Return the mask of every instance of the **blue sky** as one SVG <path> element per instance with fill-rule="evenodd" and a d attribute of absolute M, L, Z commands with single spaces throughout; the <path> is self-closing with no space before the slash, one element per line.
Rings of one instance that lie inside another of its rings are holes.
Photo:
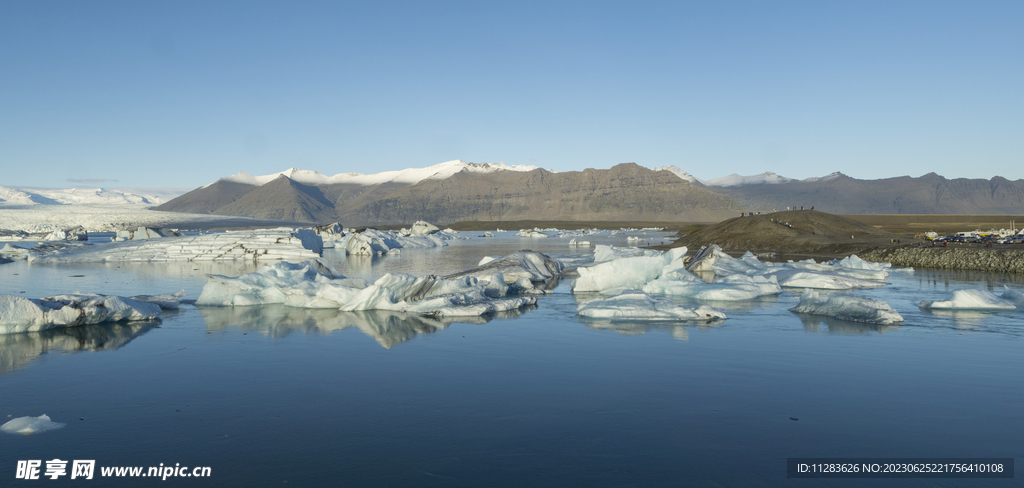
<path fill-rule="evenodd" d="M 0 1 L 0 186 L 65 187 L 80 184 L 113 187 L 195 187 L 239 171 L 262 175 L 295 167 L 331 174 L 352 171 L 366 173 L 430 165 L 453 159 L 533 165 L 564 171 L 634 162 L 649 167 L 673 164 L 702 178 L 773 171 L 796 179 L 838 171 L 869 179 L 936 172 L 950 178 L 1024 177 L 1024 2 L 535 2 L 103 2 Z"/>

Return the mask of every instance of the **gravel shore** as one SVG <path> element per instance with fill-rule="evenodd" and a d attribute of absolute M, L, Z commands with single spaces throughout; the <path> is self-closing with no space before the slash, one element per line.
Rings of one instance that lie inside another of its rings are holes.
<path fill-rule="evenodd" d="M 878 262 L 889 262 L 898 267 L 910 266 L 917 268 L 935 268 L 1013 273 L 1024 273 L 1024 250 L 1010 249 L 934 247 L 895 247 L 870 250 L 857 255 L 863 259 Z"/>

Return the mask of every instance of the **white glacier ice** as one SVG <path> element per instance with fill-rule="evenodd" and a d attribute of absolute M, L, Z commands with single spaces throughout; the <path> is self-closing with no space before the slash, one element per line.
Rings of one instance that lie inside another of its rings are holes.
<path fill-rule="evenodd" d="M 620 320 L 671 320 L 694 321 L 711 321 L 725 319 L 726 315 L 707 306 L 701 306 L 696 309 L 690 309 L 679 305 L 669 299 L 662 297 L 654 297 L 638 290 L 627 290 L 618 295 L 605 298 L 599 298 L 582 303 L 577 308 L 577 314 L 581 316 L 595 319 Z"/>
<path fill-rule="evenodd" d="M 977 310 L 1010 311 L 1015 310 L 1016 306 L 1010 301 L 999 297 L 990 292 L 985 290 L 969 289 L 963 290 L 955 290 L 947 300 L 936 301 L 934 300 L 925 300 L 921 302 L 918 307 L 928 309 L 963 310 Z"/>
<path fill-rule="evenodd" d="M 903 322 L 903 318 L 884 301 L 870 298 L 851 295 L 817 291 L 810 289 L 805 289 L 797 306 L 789 310 L 795 312 L 816 315 L 822 315 L 848 321 L 887 325 Z"/>
<path fill-rule="evenodd" d="M 693 272 L 702 272 L 713 271 L 713 267 L 722 253 L 721 247 L 717 245 L 714 244 L 701 248 L 697 253 L 687 264 L 685 270 Z"/>
<path fill-rule="evenodd" d="M 149 320 L 157 317 L 162 309 L 159 303 L 166 301 L 163 297 L 150 303 L 119 296 L 77 293 L 36 299 L 32 299 L 11 295 L 0 295 L 0 333 L 6 334 L 44 330 L 61 327 L 67 327 L 125 320 Z"/>
<path fill-rule="evenodd" d="M 660 256 L 664 253 L 660 251 L 648 249 L 643 249 L 635 247 L 619 247 L 607 245 L 596 245 L 594 248 L 594 263 L 600 263 L 610 261 L 626 257 L 645 256 Z"/>
<path fill-rule="evenodd" d="M 684 246 L 651 256 L 639 256 L 620 258 L 587 266 L 577 268 L 578 277 L 571 285 L 574 293 L 583 292 L 597 292 L 610 289 L 623 287 L 640 289 L 647 283 L 659 277 L 664 272 L 682 268 L 683 264 L 680 258 L 688 251 Z"/>
<path fill-rule="evenodd" d="M 44 414 L 37 417 L 28 416 L 15 418 L 7 422 L 0 426 L 0 430 L 11 434 L 30 435 L 62 428 L 67 425 L 64 423 L 53 422 L 48 415 Z"/>

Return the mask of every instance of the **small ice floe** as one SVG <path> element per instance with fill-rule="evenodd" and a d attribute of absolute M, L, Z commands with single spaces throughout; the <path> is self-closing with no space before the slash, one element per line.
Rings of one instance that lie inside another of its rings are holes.
<path fill-rule="evenodd" d="M 1011 311 L 1017 309 L 1013 302 L 999 297 L 990 292 L 983 290 L 967 289 L 965 290 L 955 290 L 949 298 L 941 301 L 927 300 L 922 301 L 919 305 L 920 308 L 929 309 L 958 310 L 974 310 Z"/>
<path fill-rule="evenodd" d="M 412 229 L 403 229 L 399 232 L 385 231 L 374 229 L 366 229 L 360 233 L 350 232 L 333 242 L 334 248 L 344 248 L 349 255 L 373 256 L 391 253 L 396 249 L 409 248 L 429 248 L 444 247 L 448 245 L 446 241 L 466 238 L 444 231 L 438 231 L 436 227 L 424 222 L 416 222 L 423 225 L 414 225 Z"/>
<path fill-rule="evenodd" d="M 516 282 L 509 285 L 499 272 L 485 278 L 466 276 L 455 279 L 445 279 L 434 276 L 420 277 L 388 273 L 371 284 L 361 279 L 344 278 L 323 259 L 299 263 L 278 263 L 238 277 L 208 275 L 210 282 L 205 285 L 196 305 L 223 306 L 242 306 L 276 304 L 304 308 L 337 308 L 343 311 L 382 310 L 444 316 L 472 316 L 515 309 L 536 303 L 536 297 L 507 297 L 528 294 L 533 284 Z"/>
<path fill-rule="evenodd" d="M 482 237 L 494 237 L 494 235 L 493 233 L 489 231 L 485 231 Z"/>
<path fill-rule="evenodd" d="M 880 300 L 864 297 L 842 294 L 833 294 L 809 289 L 805 289 L 797 306 L 789 310 L 793 312 L 831 317 L 842 320 L 874 324 L 888 325 L 903 322 L 903 318 L 885 302 Z"/>
<path fill-rule="evenodd" d="M 157 305 L 162 309 L 169 310 L 178 309 L 180 305 L 181 299 L 185 294 L 185 290 L 183 289 L 173 293 L 158 295 L 140 295 L 129 297 L 130 299 L 138 301 Z"/>
<path fill-rule="evenodd" d="M 530 238 L 544 238 L 551 237 L 547 233 L 541 232 L 537 230 L 525 229 L 521 229 L 518 234 L 519 237 Z"/>
<path fill-rule="evenodd" d="M 0 426 L 0 430 L 11 434 L 30 435 L 36 434 L 65 427 L 66 423 L 53 422 L 46 414 L 36 417 L 27 416 L 12 419 Z"/>
<path fill-rule="evenodd" d="M 1000 297 L 1004 299 L 1013 303 L 1019 308 L 1024 307 L 1024 293 L 1011 289 L 1008 286 L 1004 285 L 1004 292 Z"/>
<path fill-rule="evenodd" d="M 691 321 L 709 321 L 722 320 L 726 318 L 725 314 L 705 305 L 695 309 L 685 308 L 664 297 L 653 297 L 639 290 L 627 290 L 620 294 L 612 297 L 594 299 L 580 304 L 577 309 L 577 314 L 584 317 L 612 320 L 656 320 Z"/>
<path fill-rule="evenodd" d="M 578 241 L 574 238 L 572 239 L 571 239 L 569 243 L 569 247 L 588 247 L 592 246 L 590 241 L 582 240 Z"/>
<path fill-rule="evenodd" d="M 69 327 L 127 320 L 151 320 L 157 318 L 161 311 L 160 302 L 170 302 L 171 298 L 165 297 L 152 304 L 124 297 L 92 294 L 69 294 L 37 299 L 31 299 L 10 295 L 0 295 L 0 333 L 6 334 L 39 331 L 63 327 Z"/>
<path fill-rule="evenodd" d="M 88 239 L 87 232 L 82 226 L 69 227 L 71 228 L 58 229 L 47 235 L 43 240 L 50 241 L 85 241 Z"/>

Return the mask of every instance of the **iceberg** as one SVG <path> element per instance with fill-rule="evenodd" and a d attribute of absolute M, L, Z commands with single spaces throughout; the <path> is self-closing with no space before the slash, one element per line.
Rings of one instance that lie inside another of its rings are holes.
<path fill-rule="evenodd" d="M 685 269 L 692 272 L 700 272 L 713 271 L 713 267 L 722 252 L 721 247 L 717 245 L 714 244 L 701 248 L 694 257 L 690 260 Z"/>
<path fill-rule="evenodd" d="M 885 302 L 880 300 L 864 297 L 842 294 L 832 294 L 809 289 L 805 289 L 797 306 L 789 310 L 793 312 L 815 315 L 821 315 L 848 321 L 885 325 L 903 322 L 903 318 Z"/>
<path fill-rule="evenodd" d="M 764 296 L 782 294 L 782 288 L 778 283 L 775 276 L 770 277 L 737 275 L 728 276 L 711 283 L 706 283 L 684 270 L 680 270 L 670 274 L 667 278 L 661 278 L 654 280 L 643 286 L 643 291 L 652 294 L 667 295 L 702 300 L 725 301 L 737 301 L 750 300 Z"/>
<path fill-rule="evenodd" d="M 86 241 L 88 238 L 86 230 L 81 226 L 74 226 L 76 227 L 57 229 L 45 237 L 44 240 L 49 241 Z"/>
<path fill-rule="evenodd" d="M 992 293 L 984 290 L 966 289 L 968 290 L 955 290 L 948 299 L 943 301 L 925 300 L 919 303 L 919 307 L 926 309 L 961 310 L 977 310 L 1010 311 L 1015 310 L 1016 306 L 1011 301 L 998 297 Z"/>
<path fill-rule="evenodd" d="M 298 263 L 278 263 L 238 277 L 208 275 L 210 281 L 204 287 L 196 305 L 217 306 L 242 306 L 276 304 L 302 308 L 335 308 L 346 311 L 384 310 L 443 316 L 471 316 L 511 310 L 536 303 L 536 297 L 506 298 L 510 292 L 514 294 L 520 289 L 515 285 L 509 287 L 500 273 L 481 279 L 468 275 L 457 279 L 445 279 L 434 276 L 420 277 L 398 274 L 386 274 L 371 284 L 361 279 L 344 278 L 322 259 Z"/>
<path fill-rule="evenodd" d="M 54 422 L 46 414 L 36 417 L 26 416 L 13 419 L 0 426 L 0 430 L 11 434 L 30 435 L 62 428 L 67 424 Z"/>
<path fill-rule="evenodd" d="M 594 249 L 594 263 L 600 263 L 628 257 L 646 256 L 649 257 L 660 256 L 664 253 L 660 251 L 648 249 L 643 249 L 635 247 L 620 247 L 605 245 L 596 245 Z"/>
<path fill-rule="evenodd" d="M 1003 299 L 1011 302 L 1015 304 L 1018 308 L 1024 307 L 1024 293 L 1011 289 L 1008 286 L 1004 285 L 1004 292 L 1001 296 Z"/>
<path fill-rule="evenodd" d="M 688 321 L 708 321 L 721 320 L 726 318 L 725 314 L 703 305 L 696 309 L 685 308 L 665 297 L 653 297 L 639 290 L 627 290 L 620 294 L 612 297 L 595 299 L 580 304 L 577 309 L 577 314 L 584 317 L 612 320 L 665 320 Z"/>
<path fill-rule="evenodd" d="M 688 251 L 685 247 L 680 247 L 652 256 L 642 256 L 626 257 L 577 268 L 578 277 L 572 284 L 573 293 L 584 292 L 597 292 L 622 287 L 639 289 L 649 282 L 657 278 L 666 272 L 683 268 L 681 257 Z"/>
<path fill-rule="evenodd" d="M 54 328 L 122 321 L 149 320 L 157 318 L 161 311 L 160 305 L 112 295 L 84 294 L 61 295 L 39 299 L 32 299 L 9 295 L 0 295 L 0 334 L 40 331 Z"/>
<path fill-rule="evenodd" d="M 450 279 L 467 276 L 486 277 L 501 274 L 507 283 L 515 283 L 522 279 L 526 279 L 530 282 L 540 282 L 550 280 L 561 275 L 566 267 L 560 261 L 553 259 L 545 254 L 524 249 L 500 258 L 487 256 L 480 261 L 477 267 L 444 277 Z"/>

